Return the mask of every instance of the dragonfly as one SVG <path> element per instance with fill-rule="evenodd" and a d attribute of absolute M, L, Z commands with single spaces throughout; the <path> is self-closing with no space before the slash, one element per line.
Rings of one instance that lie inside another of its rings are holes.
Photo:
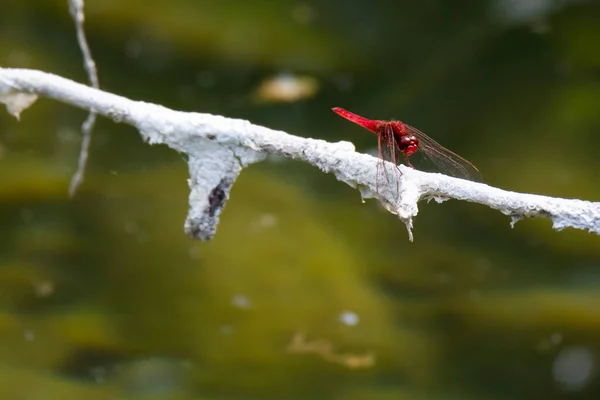
<path fill-rule="evenodd" d="M 333 111 L 342 117 L 376 134 L 378 138 L 378 156 L 380 160 L 377 165 L 377 175 L 379 176 L 381 165 L 385 166 L 384 160 L 396 166 L 398 172 L 399 157 L 403 157 L 406 164 L 411 168 L 415 169 L 408 158 L 418 151 L 431 161 L 441 172 L 455 177 L 475 181 L 482 181 L 481 172 L 469 161 L 441 145 L 421 131 L 399 120 L 393 120 L 389 121 L 368 119 L 339 107 L 333 107 Z"/>

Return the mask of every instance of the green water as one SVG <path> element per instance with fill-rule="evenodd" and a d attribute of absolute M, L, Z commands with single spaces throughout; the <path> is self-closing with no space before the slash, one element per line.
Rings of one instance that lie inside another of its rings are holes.
<path fill-rule="evenodd" d="M 17 120 L 0 112 L 0 395 L 1 399 L 597 399 L 600 394 L 600 238 L 578 230 L 553 231 L 548 220 L 524 220 L 511 229 L 509 218 L 479 205 L 456 202 L 422 204 L 414 225 L 415 243 L 409 243 L 404 226 L 372 200 L 362 204 L 359 193 L 313 167 L 288 160 L 274 160 L 247 168 L 235 185 L 214 240 L 205 244 L 188 239 L 182 230 L 188 204 L 187 167 L 181 156 L 166 148 L 147 146 L 133 128 L 98 119 L 85 182 L 74 200 L 67 197 L 68 182 L 76 166 L 83 111 L 42 98 Z M 460 1 L 224 1 L 87 1 L 86 28 L 103 90 L 177 109 L 236 117 L 301 136 L 353 142 L 361 152 L 374 152 L 376 137 L 331 113 L 335 105 L 378 119 L 401 118 L 476 164 L 488 184 L 510 190 L 590 200 L 599 200 L 600 96 L 600 8 L 592 2 Z M 85 83 L 86 78 L 65 1 L 0 1 L 0 66 L 42 69 Z M 303 97 L 292 102 L 277 101 L 259 88 L 281 73 L 294 74 L 309 87 Z"/>

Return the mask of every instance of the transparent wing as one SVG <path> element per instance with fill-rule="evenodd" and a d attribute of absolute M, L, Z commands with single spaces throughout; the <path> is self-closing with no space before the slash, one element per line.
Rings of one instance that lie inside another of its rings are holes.
<path fill-rule="evenodd" d="M 394 139 L 394 133 L 391 126 L 385 125 L 378 135 L 378 157 L 383 160 L 390 162 L 394 165 L 398 164 L 396 143 Z"/>
<path fill-rule="evenodd" d="M 398 166 L 398 152 L 396 143 L 391 125 L 386 125 L 378 134 L 378 156 L 380 160 L 377 164 L 377 187 L 384 185 L 387 185 L 393 188 L 395 187 L 397 192 L 399 183 L 400 173 Z M 390 164 L 383 162 L 385 161 L 389 162 Z"/>
<path fill-rule="evenodd" d="M 410 134 L 414 135 L 418 138 L 419 142 L 418 150 L 428 158 L 443 172 L 455 177 L 476 181 L 481 181 L 482 177 L 481 173 L 472 163 L 446 148 L 441 145 L 419 130 L 409 125 L 405 124 Z"/>

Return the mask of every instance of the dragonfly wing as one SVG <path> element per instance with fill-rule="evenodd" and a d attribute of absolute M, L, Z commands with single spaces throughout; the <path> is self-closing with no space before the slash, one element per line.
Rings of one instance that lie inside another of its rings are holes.
<path fill-rule="evenodd" d="M 419 130 L 409 125 L 406 125 L 409 133 L 415 135 L 419 141 L 419 151 L 429 159 L 443 172 L 455 177 L 475 181 L 481 181 L 482 177 L 480 172 L 472 163 L 455 153 L 441 145 Z"/>
<path fill-rule="evenodd" d="M 395 187 L 397 192 L 400 175 L 400 171 L 398 167 L 398 157 L 399 153 L 394 136 L 394 132 L 391 125 L 384 125 L 378 133 L 378 156 L 379 160 L 377 166 L 377 182 L 378 186 L 386 185 L 393 188 Z"/>

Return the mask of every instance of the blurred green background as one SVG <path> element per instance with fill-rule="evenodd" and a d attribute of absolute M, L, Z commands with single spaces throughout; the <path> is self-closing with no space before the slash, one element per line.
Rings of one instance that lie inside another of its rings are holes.
<path fill-rule="evenodd" d="M 362 204 L 358 192 L 302 163 L 277 158 L 245 170 L 234 187 L 213 242 L 193 242 L 182 232 L 187 206 L 187 168 L 182 156 L 166 148 L 146 146 L 133 128 L 98 119 L 86 179 L 75 199 L 67 199 L 67 187 L 76 166 L 84 112 L 43 98 L 17 120 L 0 112 L 0 399 L 599 399 L 600 391 L 600 238 L 577 230 L 553 231 L 549 220 L 526 220 L 510 229 L 509 218 L 479 205 L 457 202 L 422 204 L 415 222 L 415 243 L 409 243 L 404 226 L 372 200 Z M 214 113 L 239 118 L 301 136 L 353 142 L 361 152 L 374 152 L 376 137 L 331 113 L 330 108 L 337 105 L 375 119 L 400 118 L 477 164 L 487 184 L 510 190 L 590 200 L 599 200 L 600 98 L 600 5 L 582 0 L 392 1 L 193 0 L 145 1 L 87 0 L 86 29 L 103 89 L 135 99 L 155 102 L 174 109 Z M 40 69 L 87 83 L 66 0 L 0 0 L 0 66 Z"/>

